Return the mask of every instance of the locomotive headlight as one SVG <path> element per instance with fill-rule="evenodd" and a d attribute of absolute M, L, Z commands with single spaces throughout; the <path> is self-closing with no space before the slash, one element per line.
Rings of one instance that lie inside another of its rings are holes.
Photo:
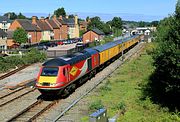
<path fill-rule="evenodd" d="M 41 83 L 37 82 L 36 83 L 37 86 L 43 85 Z"/>
<path fill-rule="evenodd" d="M 56 83 L 51 83 L 50 86 L 56 86 Z"/>

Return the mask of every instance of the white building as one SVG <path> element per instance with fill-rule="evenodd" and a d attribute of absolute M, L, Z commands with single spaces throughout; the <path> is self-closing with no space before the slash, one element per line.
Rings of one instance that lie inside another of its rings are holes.
<path fill-rule="evenodd" d="M 7 33 L 5 33 L 1 28 L 0 31 L 0 50 L 4 50 L 7 49 Z"/>
<path fill-rule="evenodd" d="M 1 28 L 4 32 L 8 32 L 7 31 L 9 28 L 11 24 L 10 19 L 9 21 L 8 17 L 4 16 L 0 16 L 0 30 Z"/>

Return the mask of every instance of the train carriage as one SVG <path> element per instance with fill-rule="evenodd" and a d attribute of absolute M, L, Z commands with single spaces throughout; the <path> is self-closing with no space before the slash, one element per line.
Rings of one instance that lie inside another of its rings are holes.
<path fill-rule="evenodd" d="M 42 94 L 46 94 L 44 95 L 55 93 L 55 95 L 60 94 L 68 89 L 73 89 L 76 84 L 79 83 L 84 82 L 81 80 L 85 80 L 86 78 L 90 78 L 91 76 L 96 74 L 96 69 L 101 67 L 100 66 L 104 67 L 106 64 L 106 62 L 110 62 L 114 57 L 115 60 L 115 57 L 121 55 L 121 52 L 128 49 L 140 41 L 140 37 L 143 37 L 141 36 L 132 36 L 134 37 L 124 38 L 125 39 L 115 41 L 102 45 L 91 48 L 85 49 L 81 52 L 52 59 L 44 63 L 41 68 L 37 79 L 36 86 Z M 74 82 L 77 81 L 79 82 Z"/>
<path fill-rule="evenodd" d="M 99 52 L 100 58 L 100 65 L 104 64 L 106 62 L 116 55 L 118 54 L 118 47 L 115 43 L 111 42 L 109 42 L 109 43 L 92 48 L 96 50 Z"/>

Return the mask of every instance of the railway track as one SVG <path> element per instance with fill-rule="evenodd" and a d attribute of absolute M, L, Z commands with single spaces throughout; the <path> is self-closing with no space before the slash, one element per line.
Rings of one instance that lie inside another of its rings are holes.
<path fill-rule="evenodd" d="M 124 63 L 124 61 L 129 60 L 134 54 L 139 54 L 142 50 L 145 47 L 142 45 L 140 45 L 138 49 L 135 51 L 130 51 L 130 53 L 125 56 L 124 60 L 123 62 L 120 57 L 117 61 L 119 63 L 115 64 L 117 63 L 114 64 L 107 68 L 104 69 L 106 70 L 105 72 L 109 70 L 109 73 L 102 74 L 104 75 L 103 77 L 101 73 L 103 72 L 103 71 L 97 74 L 98 75 L 90 80 L 92 81 L 85 83 L 88 85 L 84 86 L 87 88 L 79 88 L 84 90 L 76 90 L 76 92 L 71 96 L 69 96 L 73 98 L 68 98 L 63 100 L 59 106 L 58 108 L 58 105 L 55 107 L 57 112 L 51 113 L 50 116 L 52 117 L 47 116 L 47 114 L 44 114 L 44 118 L 42 117 L 38 118 L 37 121 L 46 121 L 47 117 L 48 119 L 47 121 L 57 122 L 58 121 L 76 121 L 71 118 L 72 116 L 76 116 L 75 115 L 74 113 L 69 112 L 72 113 L 70 114 L 74 114 L 74 115 L 70 116 L 66 114 L 67 112 L 68 111 L 74 106 L 83 98 L 94 89 L 104 80 L 112 74 L 120 65 Z M 66 115 L 67 115 L 67 117 L 63 116 Z M 70 100 L 71 99 L 73 100 Z"/>
<path fill-rule="evenodd" d="M 7 105 L 7 104 L 12 102 L 26 95 L 27 94 L 31 93 L 31 92 L 35 91 L 35 88 L 28 90 L 27 88 L 23 87 L 21 88 L 19 88 L 19 89 L 7 94 L 0 97 L 0 108 L 5 105 Z"/>
<path fill-rule="evenodd" d="M 20 71 L 24 69 L 30 65 L 25 65 L 23 66 L 22 66 L 18 68 L 7 73 L 1 76 L 0 75 L 0 80 L 2 80 Z"/>
<path fill-rule="evenodd" d="M 122 64 L 123 64 L 123 61 L 119 61 L 122 59 L 118 59 L 119 64 L 113 65 L 113 69 L 110 68 L 110 73 L 106 74 L 102 77 L 102 75 L 100 75 L 91 79 L 93 82 L 93 80 L 97 82 L 93 83 L 92 82 L 90 87 L 90 85 L 86 85 L 89 87 L 82 91 L 81 92 L 76 94 L 76 92 L 74 93 L 76 97 L 76 100 L 74 97 L 73 99 L 70 103 L 69 101 L 68 98 L 61 103 L 62 104 L 60 108 L 58 108 L 58 114 L 56 113 L 51 121 L 55 122 L 60 120 L 65 114 L 68 111 L 77 103 L 85 96 L 99 85 L 104 79 L 108 77 Z M 29 122 L 34 121 L 40 117 L 48 110 L 57 103 L 61 101 L 61 100 L 48 101 L 38 100 L 37 101 L 30 105 L 26 108 L 18 113 L 14 116 L 12 118 L 8 119 L 8 122 L 17 121 L 27 121 Z M 131 54 L 126 56 L 124 60 L 124 61 L 129 59 L 129 58 L 135 54 L 137 54 L 141 51 L 134 51 L 136 52 L 131 52 Z M 142 50 L 143 48 L 143 46 L 142 46 L 137 50 Z M 67 104 L 68 102 L 68 105 L 64 106 L 65 102 Z M 99 74 L 98 72 L 97 76 Z M 56 106 L 55 106 L 56 108 L 58 107 Z M 9 96 L 8 94 L 7 96 Z M 4 96 L 3 98 L 5 98 Z"/>
<path fill-rule="evenodd" d="M 59 102 L 58 100 L 52 101 L 48 101 L 38 100 L 32 104 L 31 105 L 20 112 L 7 121 L 7 122 L 20 121 L 32 122 L 34 120 L 43 113 L 54 105 L 58 102 Z"/>

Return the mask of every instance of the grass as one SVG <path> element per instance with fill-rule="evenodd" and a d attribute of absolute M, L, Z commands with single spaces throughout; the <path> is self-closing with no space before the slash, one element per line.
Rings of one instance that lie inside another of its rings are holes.
<path fill-rule="evenodd" d="M 169 112 L 167 108 L 162 108 L 162 107 L 158 105 L 153 103 L 149 98 L 142 99 L 143 93 L 143 88 L 148 82 L 149 77 L 152 73 L 154 70 L 153 64 L 152 66 L 153 61 L 152 57 L 149 54 L 153 48 L 153 44 L 148 44 L 146 50 L 140 56 L 133 59 L 129 61 L 124 64 L 120 68 L 116 70 L 112 77 L 108 78 L 104 83 L 99 89 L 95 91 L 95 95 L 92 95 L 88 98 L 91 100 L 89 110 L 89 114 L 93 113 L 95 107 L 91 109 L 93 105 L 97 107 L 96 101 L 101 101 L 101 104 L 98 106 L 104 106 L 107 110 L 107 111 L 109 118 L 111 118 L 121 111 L 125 111 L 124 115 L 120 115 L 118 119 L 119 122 L 176 122 L 180 121 L 180 114 L 179 112 L 173 113 Z M 88 117 L 87 116 L 82 118 L 83 121 L 88 121 Z"/>

